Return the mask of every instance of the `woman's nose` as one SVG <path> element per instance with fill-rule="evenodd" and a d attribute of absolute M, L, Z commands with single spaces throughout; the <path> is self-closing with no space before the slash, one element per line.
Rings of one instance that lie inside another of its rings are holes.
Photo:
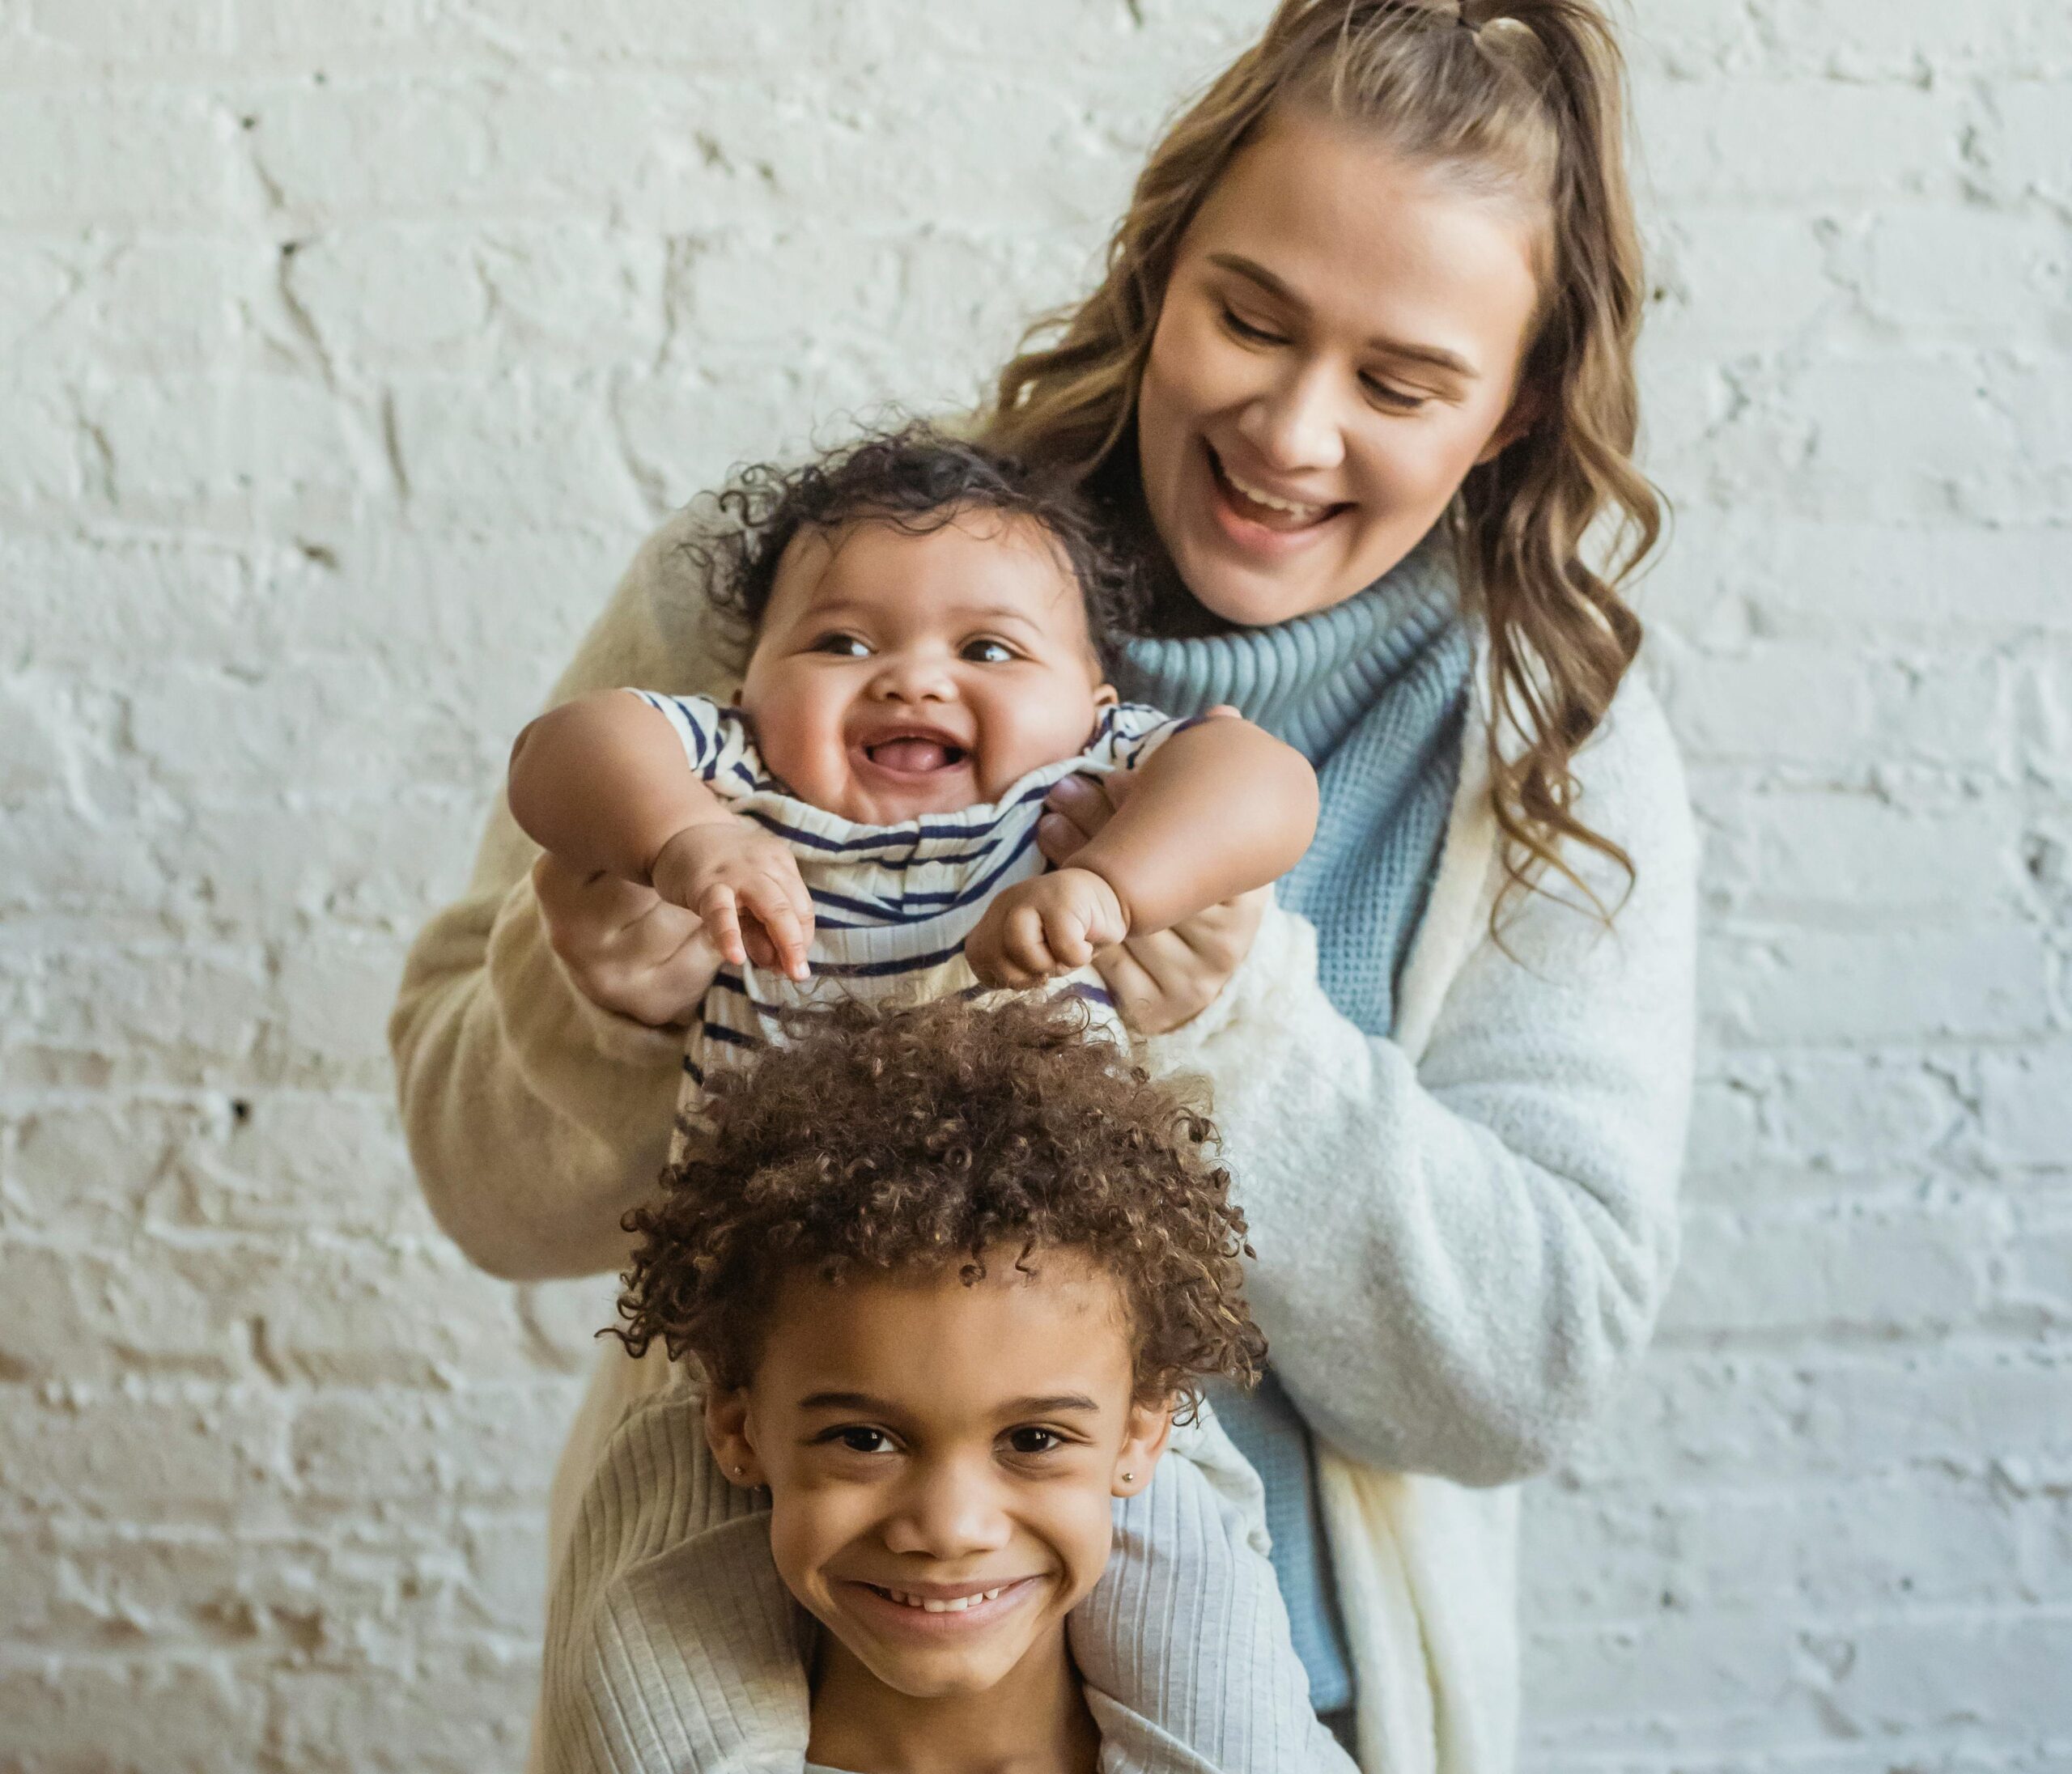
<path fill-rule="evenodd" d="M 1263 466 L 1288 474 L 1335 469 L 1344 460 L 1344 450 L 1340 412 L 1340 397 L 1331 365 L 1315 363 L 1291 366 L 1289 372 L 1255 397 L 1240 416 L 1239 432 L 1258 453 Z"/>

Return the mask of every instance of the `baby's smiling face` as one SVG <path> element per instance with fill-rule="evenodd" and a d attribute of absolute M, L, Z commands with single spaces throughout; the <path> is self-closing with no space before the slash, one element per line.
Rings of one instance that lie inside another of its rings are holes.
<path fill-rule="evenodd" d="M 884 825 L 992 801 L 1030 770 L 1077 755 L 1090 741 L 1102 707 L 1115 702 L 1091 642 L 1080 585 L 1042 526 L 1029 518 L 974 510 L 919 534 L 866 519 L 830 534 L 805 530 L 785 549 L 739 695 L 767 768 L 800 800 L 862 825 Z"/>

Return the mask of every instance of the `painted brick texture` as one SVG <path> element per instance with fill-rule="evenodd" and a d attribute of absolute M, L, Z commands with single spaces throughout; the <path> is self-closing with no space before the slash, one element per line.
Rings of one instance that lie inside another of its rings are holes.
<path fill-rule="evenodd" d="M 530 1700 L 544 1484 L 607 1290 L 509 1288 L 469 1271 L 418 1202 L 391 1110 L 382 1020 L 409 936 L 459 885 L 500 758 L 647 526 L 724 471 L 892 397 L 919 407 L 966 402 L 1027 317 L 1080 288 L 1158 117 L 1257 28 L 1265 0 L 0 0 L 0 1771 L 477 1770 L 516 1765 Z M 1677 505 L 1676 539 L 1642 599 L 1706 835 L 1705 1030 L 1684 1277 L 1644 1373 L 1582 1455 L 1531 1493 L 1524 1559 L 1529 1768 L 1548 1774 L 2032 1774 L 2072 1768 L 2072 10 L 2057 0 L 1649 0 L 1633 31 L 1656 303 L 1645 352 L 1650 466 Z"/>

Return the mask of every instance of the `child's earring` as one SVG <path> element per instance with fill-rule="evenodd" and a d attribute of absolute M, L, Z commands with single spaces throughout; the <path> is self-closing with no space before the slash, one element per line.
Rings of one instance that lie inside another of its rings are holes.
<path fill-rule="evenodd" d="M 1121 1475 L 1122 1480 L 1125 1483 L 1131 1483 L 1134 1482 L 1135 1475 L 1133 1471 L 1125 1471 Z"/>

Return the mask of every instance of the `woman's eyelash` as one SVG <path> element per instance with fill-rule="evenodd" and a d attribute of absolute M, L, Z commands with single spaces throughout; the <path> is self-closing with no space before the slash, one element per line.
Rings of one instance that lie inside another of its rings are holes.
<path fill-rule="evenodd" d="M 1226 304 L 1222 310 L 1224 321 L 1227 328 L 1241 338 L 1254 342 L 1275 344 L 1285 342 L 1281 335 L 1246 320 Z"/>
<path fill-rule="evenodd" d="M 1420 409 L 1427 404 L 1427 397 L 1408 393 L 1369 377 L 1362 377 L 1362 382 L 1370 397 L 1382 404 L 1395 410 L 1408 412 Z"/>

